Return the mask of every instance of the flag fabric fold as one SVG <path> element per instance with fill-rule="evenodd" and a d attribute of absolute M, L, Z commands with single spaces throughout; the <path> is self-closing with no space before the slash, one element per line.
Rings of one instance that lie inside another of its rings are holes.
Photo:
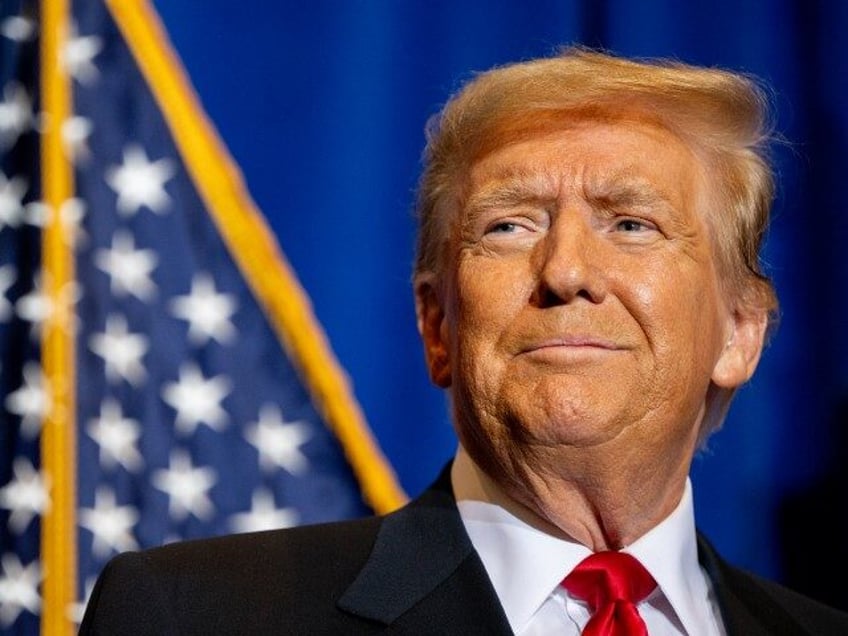
<path fill-rule="evenodd" d="M 0 9 L 0 162 L 0 582 L 0 632 L 5 633 L 73 633 L 96 575 L 113 554 L 177 540 L 353 517 L 395 509 L 405 498 L 371 434 L 301 290 L 197 100 L 150 6 L 140 1 L 19 2 L 5 2 Z"/>

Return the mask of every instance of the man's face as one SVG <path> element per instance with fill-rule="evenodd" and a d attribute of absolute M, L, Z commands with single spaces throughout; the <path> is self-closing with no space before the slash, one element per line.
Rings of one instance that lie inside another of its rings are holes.
<path fill-rule="evenodd" d="M 529 456 L 565 447 L 590 447 L 627 439 L 647 458 L 670 453 L 689 464 L 710 383 L 731 388 L 746 380 L 755 366 L 761 339 L 752 358 L 734 349 L 738 320 L 723 302 L 704 212 L 707 191 L 705 169 L 690 148 L 668 130 L 646 124 L 586 122 L 504 146 L 479 160 L 470 171 L 464 206 L 454 221 L 442 283 L 417 284 L 420 322 L 432 378 L 451 391 L 459 437 L 479 463 L 504 465 L 517 453 Z"/>

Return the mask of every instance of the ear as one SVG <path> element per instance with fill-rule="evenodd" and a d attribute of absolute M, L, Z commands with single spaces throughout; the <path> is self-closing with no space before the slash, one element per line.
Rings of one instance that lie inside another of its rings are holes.
<path fill-rule="evenodd" d="M 759 361 L 763 349 L 766 329 L 768 320 L 766 311 L 759 309 L 751 310 L 736 310 L 730 320 L 729 336 L 717 362 L 713 370 L 712 379 L 713 383 L 719 387 L 733 389 L 743 384 L 751 378 Z"/>
<path fill-rule="evenodd" d="M 449 388 L 452 382 L 447 335 L 446 317 L 443 296 L 433 274 L 428 273 L 417 276 L 414 283 L 415 291 L 415 304 L 418 329 L 424 345 L 425 360 L 429 370 L 431 381 L 441 388 Z"/>

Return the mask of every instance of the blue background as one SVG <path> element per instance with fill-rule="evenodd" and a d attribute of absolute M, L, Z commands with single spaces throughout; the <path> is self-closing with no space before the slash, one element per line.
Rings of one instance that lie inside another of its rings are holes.
<path fill-rule="evenodd" d="M 762 574 L 784 581 L 846 608 L 848 591 L 820 588 L 811 576 L 814 551 L 829 546 L 828 563 L 846 559 L 848 467 L 845 402 L 848 387 L 848 259 L 843 252 L 848 223 L 844 192 L 848 143 L 848 54 L 842 41 L 848 31 L 848 2 L 720 0 L 707 3 L 652 0 L 490 2 L 319 0 L 296 2 L 159 0 L 155 3 L 209 115 L 243 171 L 251 193 L 269 221 L 305 289 L 375 433 L 408 494 L 418 494 L 453 451 L 455 443 L 442 393 L 429 385 L 416 331 L 409 278 L 414 228 L 411 211 L 426 120 L 466 78 L 493 65 L 551 53 L 560 44 L 583 43 L 626 55 L 674 57 L 692 63 L 727 67 L 756 74 L 772 85 L 778 128 L 787 141 L 774 151 L 781 186 L 765 257 L 782 302 L 782 323 L 752 382 L 740 392 L 725 426 L 693 468 L 698 524 L 728 558 Z"/>

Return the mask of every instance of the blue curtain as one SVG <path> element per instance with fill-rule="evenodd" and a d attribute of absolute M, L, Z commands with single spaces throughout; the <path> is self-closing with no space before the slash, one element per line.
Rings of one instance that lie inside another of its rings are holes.
<path fill-rule="evenodd" d="M 157 7 L 210 116 L 242 168 L 252 194 L 268 218 L 308 294 L 383 449 L 410 495 L 419 492 L 453 451 L 455 443 L 442 394 L 429 385 L 415 328 L 409 280 L 414 228 L 411 209 L 426 121 L 465 78 L 497 64 L 548 54 L 562 44 L 581 43 L 628 55 L 673 58 L 754 73 L 772 85 L 778 128 L 787 141 L 774 148 L 781 187 L 765 256 L 782 302 L 782 323 L 752 382 L 739 393 L 725 426 L 693 468 L 698 524 L 732 561 L 848 608 L 848 591 L 819 589 L 809 575 L 813 550 L 827 544 L 843 553 L 827 557 L 845 562 L 848 531 L 848 411 L 848 262 L 843 241 L 848 235 L 848 207 L 842 190 L 848 170 L 848 56 L 842 40 L 848 31 L 848 3 L 838 0 L 716 0 L 706 3 L 669 0 L 423 1 L 317 0 L 298 2 L 158 0 Z"/>

